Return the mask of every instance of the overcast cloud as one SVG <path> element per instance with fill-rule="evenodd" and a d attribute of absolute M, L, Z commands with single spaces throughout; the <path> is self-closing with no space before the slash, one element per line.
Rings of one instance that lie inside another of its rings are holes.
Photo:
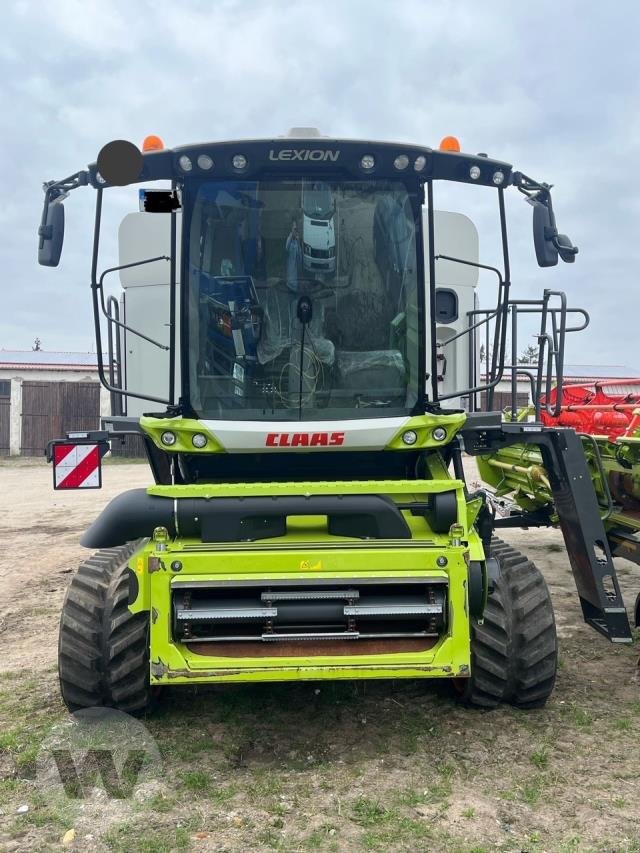
<path fill-rule="evenodd" d="M 63 177 L 93 161 L 104 142 L 125 137 L 139 144 L 147 133 L 159 133 L 169 146 L 212 140 L 279 135 L 293 125 L 316 125 L 327 135 L 407 141 L 436 146 L 443 135 L 457 134 L 465 150 L 486 152 L 537 178 L 554 183 L 557 221 L 581 249 L 576 263 L 542 271 L 536 266 L 531 239 L 530 208 L 511 190 L 509 208 L 514 290 L 530 298 L 545 287 L 566 290 L 571 303 L 586 307 L 592 314 L 592 327 L 572 341 L 568 360 L 581 363 L 624 364 L 640 369 L 639 320 L 640 205 L 636 188 L 640 166 L 639 34 L 640 8 L 634 1 L 604 4 L 538 0 L 534 2 L 358 2 L 197 2 L 56 0 L 3 3 L 3 38 L 0 47 L 3 202 L 0 212 L 1 289 L 0 347 L 28 349 L 37 335 L 46 349 L 89 350 L 93 344 L 88 283 L 94 192 L 78 189 L 66 203 L 67 234 L 61 267 L 54 271 L 36 264 L 36 231 L 40 216 L 43 180 Z M 439 205 L 469 213 L 480 224 L 482 261 L 496 261 L 494 194 L 470 190 L 449 192 Z M 116 261 L 115 228 L 121 215 L 136 204 L 135 191 L 117 191 L 106 226 L 101 259 L 105 266 Z"/>

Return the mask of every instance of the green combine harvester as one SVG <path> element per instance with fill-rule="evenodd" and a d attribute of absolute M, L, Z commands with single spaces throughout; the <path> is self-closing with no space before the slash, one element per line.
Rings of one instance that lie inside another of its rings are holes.
<path fill-rule="evenodd" d="M 59 667 L 62 696 L 70 710 L 103 704 L 136 714 L 148 710 L 164 685 L 372 678 L 447 678 L 467 703 L 488 708 L 504 702 L 523 708 L 541 707 L 552 692 L 558 660 L 554 613 L 543 576 L 530 560 L 493 536 L 501 522 L 486 491 L 471 492 L 465 480 L 462 451 L 478 457 L 487 481 L 502 491 L 515 483 L 526 523 L 560 523 L 585 619 L 611 642 L 630 643 L 632 637 L 607 538 L 616 515 L 602 507 L 610 499 L 600 457 L 574 431 L 473 410 L 484 391 L 491 410 L 495 387 L 510 368 L 506 355 L 508 324 L 517 311 L 539 314 L 547 348 L 541 347 L 540 377 L 549 375 L 544 358 L 561 360 L 570 312 L 563 295 L 547 290 L 539 301 L 512 299 L 505 194 L 514 187 L 532 204 L 535 251 L 540 267 L 573 261 L 578 250 L 556 228 L 550 188 L 497 159 L 464 153 L 451 136 L 439 148 L 327 138 L 301 128 L 282 138 L 197 144 L 168 150 L 156 136 L 146 139 L 142 150 L 121 139 L 105 145 L 94 164 L 62 181 L 47 183 L 39 239 L 39 262 L 56 267 L 63 243 L 65 196 L 80 185 L 93 187 L 96 199 L 91 284 L 100 379 L 111 393 L 113 414 L 97 432 L 71 434 L 48 447 L 58 489 L 100 486 L 100 460 L 112 442 L 141 435 L 156 485 L 125 492 L 110 503 L 81 539 L 94 552 L 71 581 L 60 622 Z M 501 270 L 481 263 L 447 237 L 433 198 L 440 182 L 464 183 L 494 201 L 502 250 Z M 457 294 L 439 282 L 469 267 L 495 275 L 499 288 L 492 312 L 464 311 L 464 330 L 442 339 L 443 324 L 455 322 Z M 139 184 L 140 211 L 120 226 L 120 265 L 98 272 L 103 200 L 118 187 Z M 491 328 L 492 355 L 485 380 L 477 376 L 476 355 L 481 332 Z M 116 271 L 127 290 L 124 306 L 105 292 L 105 276 Z M 452 389 L 451 375 L 459 376 L 463 351 L 467 381 Z M 154 358 L 124 361 L 134 351 L 155 353 Z M 102 358 L 105 324 L 109 354 Z"/>

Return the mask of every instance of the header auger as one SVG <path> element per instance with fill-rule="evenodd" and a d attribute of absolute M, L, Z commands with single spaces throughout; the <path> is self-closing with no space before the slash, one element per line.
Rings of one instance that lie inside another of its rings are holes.
<path fill-rule="evenodd" d="M 489 458 L 521 445 L 539 454 L 548 498 L 537 515 L 562 526 L 586 621 L 614 642 L 630 642 L 631 635 L 583 445 L 574 432 L 474 411 L 479 393 L 491 395 L 507 370 L 507 326 L 515 311 L 541 313 L 545 356 L 561 362 L 570 312 L 563 295 L 548 290 L 541 301 L 512 300 L 506 217 L 506 191 L 514 186 L 532 202 L 535 251 L 540 267 L 573 261 L 577 250 L 556 227 L 549 186 L 484 155 L 465 154 L 449 138 L 443 148 L 326 138 L 307 128 L 280 138 L 211 143 L 166 150 L 156 137 L 140 150 L 123 140 L 107 144 L 87 170 L 47 186 L 38 253 L 41 264 L 58 265 L 64 220 L 61 203 L 70 190 L 87 184 L 97 191 L 91 282 L 100 378 L 112 394 L 113 411 L 101 433 L 66 440 L 105 446 L 132 431 L 142 436 L 156 485 L 116 497 L 83 537 L 84 546 L 102 549 L 82 566 L 71 585 L 61 620 L 60 675 L 63 696 L 70 709 L 102 703 L 134 712 L 148 709 L 154 687 L 171 684 L 352 678 L 449 678 L 462 699 L 485 708 L 507 701 L 524 708 L 543 705 L 553 689 L 557 652 L 554 618 L 546 582 L 531 561 L 493 537 L 496 521 L 486 492 L 471 493 L 465 481 L 461 451 Z M 466 217 L 436 210 L 434 194 L 440 180 L 481 187 L 496 200 L 504 263 L 501 270 L 479 263 L 476 228 Z M 111 187 L 168 180 L 166 189 L 140 189 L 140 211 L 125 216 L 119 232 L 119 265 L 98 273 L 102 205 Z M 479 271 L 497 277 L 496 307 L 482 317 L 474 296 Z M 478 376 L 477 345 L 491 327 L 491 358 L 485 381 Z M 105 296 L 105 276 L 118 271 L 124 292 L 120 300 Z M 108 364 L 101 357 L 105 322 L 109 347 Z M 531 379 L 541 393 L 546 366 Z"/>

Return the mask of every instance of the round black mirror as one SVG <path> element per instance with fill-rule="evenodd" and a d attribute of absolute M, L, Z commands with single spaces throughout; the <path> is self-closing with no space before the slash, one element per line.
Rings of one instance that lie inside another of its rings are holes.
<path fill-rule="evenodd" d="M 44 221 L 38 232 L 40 239 L 38 253 L 38 261 L 40 265 L 54 267 L 58 266 L 64 241 L 65 219 L 64 207 L 61 201 L 48 201 Z"/>
<path fill-rule="evenodd" d="M 126 140 L 115 140 L 108 143 L 100 150 L 97 160 L 98 171 L 104 180 L 109 184 L 117 186 L 123 186 L 137 181 L 140 177 L 143 164 L 143 156 L 140 150 L 132 143 Z"/>
<path fill-rule="evenodd" d="M 558 251 L 553 240 L 557 232 L 552 220 L 551 211 L 547 205 L 539 201 L 533 201 L 533 232 L 535 251 L 538 264 L 541 267 L 546 267 L 555 266 L 558 262 Z"/>

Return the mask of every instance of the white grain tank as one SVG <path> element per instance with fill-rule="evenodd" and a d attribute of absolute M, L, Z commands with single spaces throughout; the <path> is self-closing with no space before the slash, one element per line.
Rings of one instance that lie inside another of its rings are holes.
<path fill-rule="evenodd" d="M 468 312 L 477 308 L 478 268 L 438 258 L 435 265 L 436 285 L 436 341 L 438 345 L 439 396 L 470 388 L 473 383 L 469 362 L 470 348 L 477 349 L 473 335 L 463 335 L 450 343 L 446 343 L 469 326 Z M 434 211 L 435 254 L 451 256 L 474 263 L 479 262 L 479 243 L 477 230 L 473 222 L 463 214 L 444 211 Z M 427 210 L 423 210 L 425 249 L 425 272 L 427 292 L 429 285 Z M 468 408 L 468 398 L 457 396 L 442 402 L 444 408 Z M 478 364 L 478 353 L 474 352 L 474 364 Z M 426 352 L 430 351 L 429 339 Z M 475 341 L 480 340 L 476 334 Z"/>

